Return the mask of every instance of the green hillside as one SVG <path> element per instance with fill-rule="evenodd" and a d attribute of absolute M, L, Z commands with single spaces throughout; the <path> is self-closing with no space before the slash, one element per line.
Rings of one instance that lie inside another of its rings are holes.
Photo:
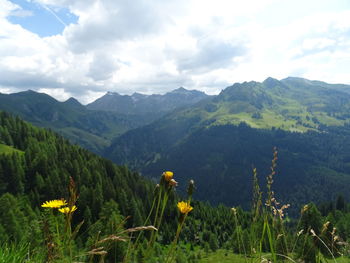
<path fill-rule="evenodd" d="M 117 163 L 124 163 L 142 172 L 144 176 L 152 177 L 155 171 L 163 167 L 169 167 L 177 171 L 186 178 L 195 178 L 200 185 L 197 197 L 203 200 L 230 205 L 242 205 L 249 207 L 251 183 L 249 176 L 253 165 L 264 173 L 260 174 L 264 179 L 268 171 L 271 149 L 276 146 L 279 150 L 280 166 L 280 175 L 276 179 L 277 191 L 285 201 L 300 204 L 309 200 L 319 201 L 333 198 L 339 193 L 346 193 L 350 178 L 349 162 L 348 155 L 350 151 L 349 139 L 350 133 L 349 118 L 350 94 L 332 88 L 332 85 L 295 78 L 289 78 L 279 81 L 269 78 L 262 83 L 250 82 L 234 85 L 225 89 L 217 96 L 186 109 L 174 112 L 151 124 L 128 132 L 116 139 L 104 154 Z"/>
<path fill-rule="evenodd" d="M 72 227 L 80 227 L 79 235 L 72 245 L 74 255 L 79 256 L 81 261 L 88 262 L 87 252 L 94 248 L 94 242 L 114 234 L 121 232 L 128 238 L 126 230 L 130 228 L 154 223 L 146 220 L 148 214 L 151 209 L 155 193 L 155 184 L 133 172 L 124 166 L 118 166 L 76 145 L 72 145 L 64 138 L 50 131 L 33 126 L 4 112 L 0 112 L 0 133 L 1 149 L 6 150 L 7 154 L 0 154 L 0 234 L 0 262 L 10 262 L 8 258 L 17 258 L 17 262 L 48 262 L 49 253 L 60 255 L 62 251 L 48 251 L 46 246 L 53 242 L 57 246 L 63 246 L 57 240 L 59 233 L 65 232 L 64 215 L 54 211 L 49 211 L 40 206 L 46 201 L 63 198 L 70 201 L 72 191 L 67 186 L 72 184 L 70 178 L 74 180 L 78 198 L 75 204 L 77 208 L 73 215 Z M 222 245 L 229 240 L 228 232 L 232 232 L 232 215 L 229 208 L 213 208 L 206 204 L 193 201 L 191 205 L 195 208 L 187 220 L 186 228 L 181 238 L 190 243 L 203 246 L 208 242 L 203 234 L 214 230 L 217 234 L 215 238 L 218 245 Z M 167 206 L 162 209 L 164 216 L 162 226 L 158 234 L 157 245 L 154 249 L 158 255 L 144 255 L 154 248 L 144 249 L 143 245 L 135 249 L 134 253 L 142 257 L 157 257 L 161 250 L 171 243 L 175 235 L 179 214 L 176 204 L 179 197 L 173 191 L 169 193 Z M 128 248 L 128 243 L 121 242 L 115 245 L 109 244 L 111 253 L 105 258 L 105 262 L 122 262 Z M 68 259 L 56 258 L 49 262 L 73 262 Z M 55 227 L 47 229 L 48 224 L 54 226 L 59 223 L 60 229 Z M 187 181 L 179 181 L 179 185 L 186 185 Z M 34 257 L 33 261 L 27 261 L 27 257 Z M 224 218 L 221 225 L 217 224 L 219 220 Z M 204 233 L 197 234 L 199 227 Z M 23 252 L 23 261 L 18 259 Z M 156 172 L 160 175 L 164 170 Z M 146 235 L 142 240 L 150 238 Z M 98 260 L 98 255 L 92 260 Z M 189 251 L 189 255 L 194 253 Z"/>
<path fill-rule="evenodd" d="M 341 126 L 350 121 L 350 97 L 349 93 L 338 90 L 337 85 L 332 85 L 320 82 L 314 82 L 303 79 L 295 78 L 288 78 L 280 81 L 270 78 L 261 83 L 255 82 L 245 82 L 241 84 L 237 83 L 223 90 L 218 96 L 214 97 L 211 101 L 203 103 L 200 106 L 175 114 L 174 119 L 181 117 L 183 118 L 196 116 L 201 118 L 202 124 L 209 123 L 212 125 L 238 124 L 243 121 L 253 128 L 280 128 L 289 131 L 293 131 L 304 132 L 308 130 L 321 130 L 323 125 L 332 126 Z"/>

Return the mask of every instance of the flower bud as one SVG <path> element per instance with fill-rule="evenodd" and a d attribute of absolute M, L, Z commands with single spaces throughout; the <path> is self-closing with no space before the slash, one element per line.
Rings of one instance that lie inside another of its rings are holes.
<path fill-rule="evenodd" d="M 178 182 L 173 179 L 172 178 L 169 182 L 169 185 L 172 187 L 176 187 L 178 184 Z"/>
<path fill-rule="evenodd" d="M 192 196 L 195 186 L 194 185 L 194 180 L 191 179 L 189 182 L 188 189 L 187 187 L 187 192 L 188 196 Z"/>

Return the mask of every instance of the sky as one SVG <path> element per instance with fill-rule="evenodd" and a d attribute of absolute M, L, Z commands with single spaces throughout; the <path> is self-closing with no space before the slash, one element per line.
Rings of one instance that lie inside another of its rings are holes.
<path fill-rule="evenodd" d="M 162 94 L 180 87 L 200 90 L 210 94 L 217 94 L 226 87 L 236 82 L 262 81 L 268 77 L 282 79 L 291 76 L 334 83 L 350 84 L 350 0 L 160 0 L 0 0 L 0 93 L 12 93 L 30 89 L 48 94 L 61 101 L 74 97 L 84 104 L 91 102 L 109 91 L 127 94 L 138 92 L 146 94 Z"/>

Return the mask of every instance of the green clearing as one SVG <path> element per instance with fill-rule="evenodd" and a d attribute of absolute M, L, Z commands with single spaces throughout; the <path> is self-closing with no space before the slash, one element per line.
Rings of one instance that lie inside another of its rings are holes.
<path fill-rule="evenodd" d="M 10 146 L 4 145 L 5 144 L 0 144 L 0 154 L 10 154 L 16 152 L 22 154 L 24 154 L 24 152 L 16 149 Z"/>

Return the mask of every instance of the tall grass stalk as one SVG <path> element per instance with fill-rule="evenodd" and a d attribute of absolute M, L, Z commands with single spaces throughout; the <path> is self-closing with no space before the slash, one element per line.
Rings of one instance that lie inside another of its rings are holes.
<path fill-rule="evenodd" d="M 244 255 L 245 262 L 249 262 L 247 260 L 247 252 L 245 248 L 245 245 L 243 239 L 242 229 L 240 225 L 239 224 L 238 216 L 237 214 L 237 210 L 236 208 L 232 208 L 233 216 L 234 214 L 235 227 L 236 231 L 235 231 L 237 235 L 238 245 L 238 249 L 240 254 L 244 253 L 245 257 Z M 241 249 L 241 245 L 242 247 L 244 249 Z"/>
<path fill-rule="evenodd" d="M 295 239 L 290 239 L 284 223 L 284 210 L 288 208 L 290 204 L 281 205 L 276 199 L 272 188 L 277 165 L 277 149 L 274 148 L 270 174 L 266 177 L 267 181 L 266 190 L 267 188 L 265 206 L 262 205 L 262 193 L 258 181 L 256 168 L 253 168 L 253 198 L 250 221 L 250 227 L 245 230 L 249 233 L 249 240 L 244 239 L 242 226 L 239 220 L 237 210 L 233 207 L 236 240 L 240 254 L 244 253 L 246 259 L 249 255 L 252 259 L 252 263 L 256 260 L 263 262 L 267 261 L 266 256 L 273 262 L 278 262 L 286 260 L 293 262 L 311 262 L 315 263 L 328 262 L 320 247 L 321 246 L 326 248 L 328 254 L 332 256 L 332 261 L 337 262 L 334 251 L 336 250 L 339 256 L 341 254 L 336 246 L 345 242 L 335 243 L 340 237 L 335 235 L 336 227 L 332 231 L 328 229 L 329 222 L 325 223 L 321 232 L 324 236 L 324 240 L 308 225 L 308 219 L 310 215 L 317 219 L 317 214 L 313 206 L 312 211 L 307 204 L 301 211 L 301 215 L 296 226 L 297 231 Z M 298 245 L 301 249 L 297 256 L 295 251 Z M 248 242 L 249 249 L 245 246 Z M 255 256 L 248 252 L 254 252 Z M 308 217 L 303 217 L 308 213 Z"/>
<path fill-rule="evenodd" d="M 310 232 L 312 235 L 313 236 L 317 238 L 323 245 L 328 251 L 331 255 L 335 263 L 336 262 L 337 262 L 335 258 L 333 253 L 332 252 L 323 240 L 315 233 L 313 229 L 311 229 Z"/>

